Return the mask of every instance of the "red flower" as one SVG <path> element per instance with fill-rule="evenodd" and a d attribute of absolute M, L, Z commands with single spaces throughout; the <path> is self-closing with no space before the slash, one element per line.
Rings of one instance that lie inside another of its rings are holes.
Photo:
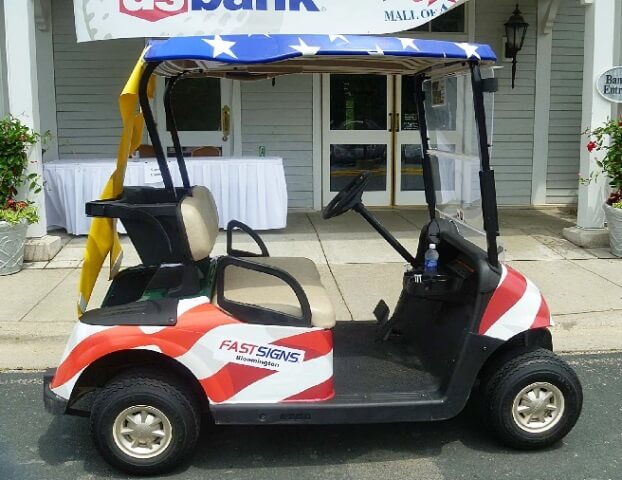
<path fill-rule="evenodd" d="M 23 209 L 27 207 L 28 205 L 28 203 L 24 201 L 20 201 L 16 203 L 16 207 L 20 209 Z"/>
<path fill-rule="evenodd" d="M 590 141 L 587 145 L 587 149 L 590 153 L 595 149 L 596 149 L 598 145 L 597 144 L 595 141 Z"/>

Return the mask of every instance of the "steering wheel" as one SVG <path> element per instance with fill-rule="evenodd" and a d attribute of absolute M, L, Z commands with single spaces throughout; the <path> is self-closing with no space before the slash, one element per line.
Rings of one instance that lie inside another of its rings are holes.
<path fill-rule="evenodd" d="M 349 183 L 344 189 L 340 191 L 328 205 L 323 209 L 323 218 L 326 220 L 342 215 L 353 208 L 357 205 L 362 202 L 362 195 L 371 175 L 371 172 L 365 172 L 360 174 Z"/>

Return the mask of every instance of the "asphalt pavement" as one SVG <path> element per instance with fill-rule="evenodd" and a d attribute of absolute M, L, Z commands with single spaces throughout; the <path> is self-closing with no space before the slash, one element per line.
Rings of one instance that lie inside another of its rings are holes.
<path fill-rule="evenodd" d="M 468 407 L 457 419 L 437 423 L 358 426 L 298 427 L 211 427 L 203 432 L 196 454 L 185 466 L 166 478 L 191 480 L 228 479 L 374 479 L 488 479 L 571 480 L 580 479 L 603 480 L 622 479 L 622 352 L 571 356 L 566 358 L 578 372 L 584 386 L 585 402 L 583 415 L 572 433 L 560 444 L 543 451 L 519 452 L 500 447 L 482 426 L 473 406 Z M 91 443 L 87 418 L 53 417 L 44 411 L 41 398 L 41 373 L 0 372 L 0 479 L 11 480 L 128 478 L 103 462 Z"/>

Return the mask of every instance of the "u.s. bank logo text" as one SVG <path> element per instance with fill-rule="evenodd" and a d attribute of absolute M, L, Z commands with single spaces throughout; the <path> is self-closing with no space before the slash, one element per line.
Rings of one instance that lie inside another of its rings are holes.
<path fill-rule="evenodd" d="M 151 22 L 156 22 L 166 18 L 192 11 L 214 11 L 222 9 L 229 11 L 249 10 L 256 11 L 271 11 L 316 12 L 320 11 L 314 0 L 120 0 L 120 12 L 132 16 Z"/>

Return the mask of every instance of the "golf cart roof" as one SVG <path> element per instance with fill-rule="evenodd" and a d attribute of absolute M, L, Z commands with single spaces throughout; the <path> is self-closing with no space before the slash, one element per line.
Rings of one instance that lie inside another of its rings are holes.
<path fill-rule="evenodd" d="M 468 69 L 468 62 L 475 61 L 484 65 L 493 65 L 497 58 L 489 45 L 420 39 L 347 35 L 239 35 L 217 36 L 177 37 L 164 40 L 151 40 L 144 59 L 150 63 L 160 63 L 154 73 L 160 76 L 171 77 L 184 73 L 244 80 L 268 78 L 286 74 L 305 73 L 415 74 L 425 72 L 436 75 L 448 74 Z"/>

